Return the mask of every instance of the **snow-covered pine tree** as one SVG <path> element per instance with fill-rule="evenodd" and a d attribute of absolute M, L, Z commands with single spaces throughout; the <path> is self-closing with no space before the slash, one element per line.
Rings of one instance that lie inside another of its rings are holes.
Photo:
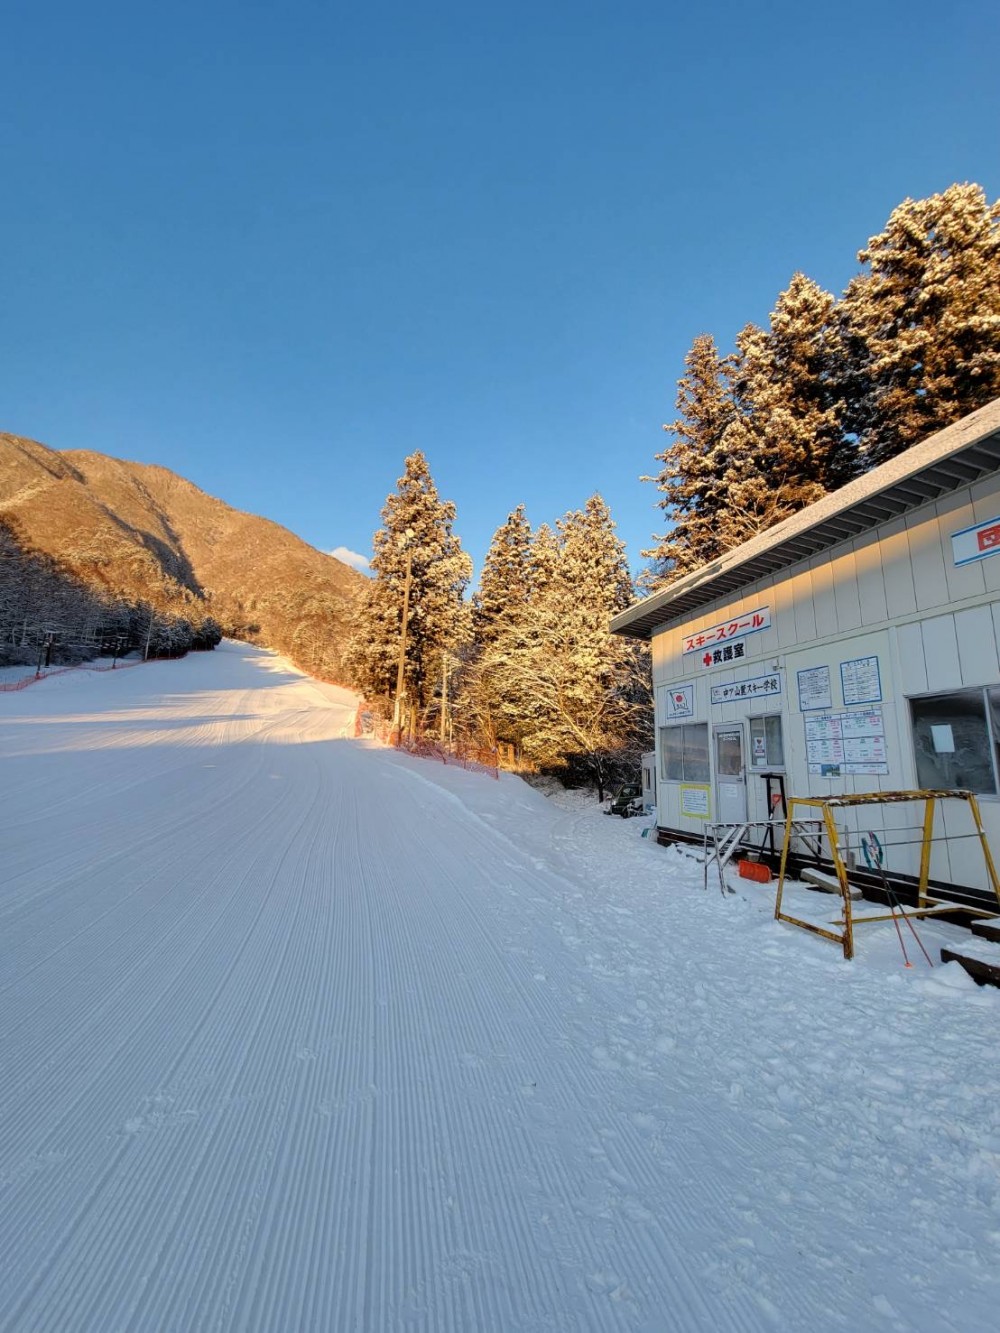
<path fill-rule="evenodd" d="M 496 669 L 507 653 L 510 643 L 526 614 L 532 586 L 532 532 L 522 503 L 495 532 L 485 559 L 478 590 L 473 596 L 472 637 L 463 656 L 456 682 L 457 712 L 467 732 L 474 734 L 479 743 L 493 749 L 500 740 L 518 743 L 520 738 L 516 722 L 506 712 Z"/>
<path fill-rule="evenodd" d="M 727 460 L 720 450 L 721 441 L 735 414 L 730 381 L 731 359 L 720 357 L 711 334 L 698 335 L 685 359 L 686 372 L 678 382 L 677 419 L 663 427 L 672 440 L 655 459 L 663 465 L 657 476 L 643 479 L 654 481 L 662 497 L 657 503 L 671 526 L 666 535 L 656 538 L 656 545 L 641 554 L 652 562 L 642 581 L 649 590 L 662 586 L 715 557 L 720 551 L 717 535 L 719 517 L 726 507 Z"/>
<path fill-rule="evenodd" d="M 767 331 L 749 323 L 737 337 L 737 353 L 730 372 L 736 412 L 720 443 L 715 468 L 724 474 L 728 501 L 719 522 L 718 535 L 722 551 L 731 549 L 850 480 L 856 470 L 856 447 L 841 428 L 841 360 L 833 296 L 799 272 L 778 298 Z"/>
<path fill-rule="evenodd" d="M 529 600 L 531 585 L 531 565 L 532 531 L 526 516 L 524 504 L 520 504 L 511 512 L 503 525 L 495 532 L 485 559 L 477 593 L 473 597 L 474 638 L 479 645 L 485 647 L 502 634 L 505 625 L 516 619 Z"/>
<path fill-rule="evenodd" d="M 560 766 L 570 763 L 591 775 L 602 791 L 615 764 L 630 760 L 636 768 L 651 714 L 645 661 L 632 644 L 609 634 L 609 618 L 634 600 L 623 544 L 615 534 L 610 511 L 600 496 L 594 495 L 582 511 L 569 512 L 558 524 L 558 536 L 545 526 L 539 528 L 532 543 L 532 591 L 523 612 L 485 655 L 500 702 L 502 726 L 515 729 L 526 756 L 543 766 Z"/>
<path fill-rule="evenodd" d="M 474 618 L 474 642 L 463 671 L 461 713 L 483 743 L 492 746 L 502 740 L 520 747 L 528 724 L 521 684 L 524 663 L 538 644 L 537 611 L 558 563 L 559 551 L 556 535 L 544 524 L 533 534 L 521 505 L 495 534 L 485 565 Z M 510 598 L 505 597 L 505 587 L 510 584 Z"/>
<path fill-rule="evenodd" d="M 941 193 L 919 201 L 907 199 L 892 212 L 885 227 L 857 256 L 868 269 L 850 282 L 840 307 L 850 375 L 848 427 L 858 436 L 867 467 L 886 460 L 1000 394 L 1000 200 L 990 205 L 980 185 L 956 183 Z"/>
<path fill-rule="evenodd" d="M 409 707 L 418 711 L 431 707 L 440 680 L 443 654 L 457 652 L 468 633 L 468 609 L 462 598 L 471 575 L 471 562 L 451 528 L 456 516 L 454 503 L 440 499 L 423 453 L 418 451 L 405 459 L 405 471 L 382 511 L 382 526 L 373 537 L 373 578 L 361 602 L 347 659 L 354 683 L 370 697 L 388 700 L 394 696 L 407 566 L 409 561 L 411 574 L 404 677 L 404 688 Z"/>

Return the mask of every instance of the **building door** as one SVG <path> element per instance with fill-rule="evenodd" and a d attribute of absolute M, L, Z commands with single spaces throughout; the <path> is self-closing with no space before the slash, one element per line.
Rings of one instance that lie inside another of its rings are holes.
<path fill-rule="evenodd" d="M 746 771 L 744 762 L 743 725 L 736 723 L 718 727 L 714 729 L 718 820 L 724 823 L 744 823 L 747 817 Z"/>

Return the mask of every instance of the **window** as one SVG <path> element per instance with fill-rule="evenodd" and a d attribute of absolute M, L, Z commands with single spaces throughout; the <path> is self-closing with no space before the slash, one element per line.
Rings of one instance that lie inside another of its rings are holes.
<path fill-rule="evenodd" d="M 661 753 L 661 773 L 664 780 L 707 784 L 710 780 L 708 723 L 690 723 L 660 728 Z"/>
<path fill-rule="evenodd" d="M 781 715 L 776 714 L 750 718 L 751 762 L 753 768 L 761 769 L 784 768 L 784 759 Z"/>
<path fill-rule="evenodd" d="M 985 689 L 970 689 L 911 699 L 910 704 L 917 776 L 920 787 L 932 789 L 953 788 L 967 789 L 979 795 L 997 794 L 995 766 L 1000 728 L 1000 687 Z"/>

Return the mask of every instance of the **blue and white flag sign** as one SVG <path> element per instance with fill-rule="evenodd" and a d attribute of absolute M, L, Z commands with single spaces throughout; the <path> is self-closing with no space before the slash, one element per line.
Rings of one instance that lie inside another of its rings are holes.
<path fill-rule="evenodd" d="M 986 558 L 1000 553 L 1000 516 L 952 534 L 954 565 L 959 566 Z"/>

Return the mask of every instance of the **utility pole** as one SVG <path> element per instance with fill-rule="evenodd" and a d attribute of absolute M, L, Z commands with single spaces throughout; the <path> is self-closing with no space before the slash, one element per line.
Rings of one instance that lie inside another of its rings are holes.
<path fill-rule="evenodd" d="M 149 651 L 155 616 L 155 611 L 151 608 L 150 618 L 143 656 L 144 661 L 148 660 Z"/>
<path fill-rule="evenodd" d="M 409 611 L 409 602 L 412 579 L 412 551 L 408 547 L 407 554 L 400 643 L 398 660 L 393 725 L 393 730 L 398 740 L 401 732 L 402 720 L 402 706 L 404 695 L 404 673 Z M 413 534 L 407 532 L 408 537 Z"/>

